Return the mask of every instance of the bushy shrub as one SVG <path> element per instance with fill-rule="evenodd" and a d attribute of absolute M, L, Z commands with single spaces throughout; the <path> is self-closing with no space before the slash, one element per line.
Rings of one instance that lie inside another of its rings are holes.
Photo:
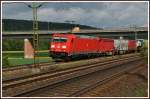
<path fill-rule="evenodd" d="M 3 51 L 16 51 L 23 50 L 24 45 L 24 41 L 22 40 L 10 39 L 6 39 L 2 41 L 2 47 Z"/>
<path fill-rule="evenodd" d="M 18 40 L 14 39 L 5 39 L 4 41 L 3 39 L 2 46 L 3 51 L 23 51 L 24 49 L 24 40 L 22 39 L 16 39 Z M 48 50 L 50 45 L 49 44 L 50 40 L 48 39 L 40 39 L 39 42 L 39 48 L 37 49 L 42 50 Z M 32 44 L 33 46 L 32 40 L 30 40 Z"/>

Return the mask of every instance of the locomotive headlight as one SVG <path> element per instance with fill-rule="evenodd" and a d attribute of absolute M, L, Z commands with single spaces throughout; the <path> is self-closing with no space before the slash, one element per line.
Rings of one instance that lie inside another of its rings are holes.
<path fill-rule="evenodd" d="M 55 48 L 55 45 L 51 45 L 51 48 Z"/>
<path fill-rule="evenodd" d="M 66 48 L 66 46 L 62 46 L 62 48 Z"/>

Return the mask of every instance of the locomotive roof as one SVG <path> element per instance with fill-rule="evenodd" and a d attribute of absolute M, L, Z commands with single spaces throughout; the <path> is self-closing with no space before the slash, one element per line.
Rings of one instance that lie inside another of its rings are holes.
<path fill-rule="evenodd" d="M 89 38 L 93 39 L 94 38 L 99 38 L 94 36 L 81 35 L 77 35 L 69 33 L 68 34 L 64 33 L 66 34 L 62 33 L 56 33 L 52 35 L 57 36 L 69 36 L 82 38 Z"/>
<path fill-rule="evenodd" d="M 52 35 L 57 36 L 74 36 L 74 34 L 68 33 L 69 34 L 64 33 L 66 34 L 62 33 L 55 33 Z"/>
<path fill-rule="evenodd" d="M 81 35 L 76 35 L 77 37 L 84 38 L 89 38 L 93 39 L 94 38 L 99 38 L 94 36 Z"/>

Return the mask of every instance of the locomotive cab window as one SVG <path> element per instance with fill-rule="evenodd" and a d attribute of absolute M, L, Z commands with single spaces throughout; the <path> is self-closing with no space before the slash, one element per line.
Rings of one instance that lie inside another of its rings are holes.
<path fill-rule="evenodd" d="M 54 37 L 53 40 L 53 42 L 67 42 L 67 38 L 63 37 Z"/>

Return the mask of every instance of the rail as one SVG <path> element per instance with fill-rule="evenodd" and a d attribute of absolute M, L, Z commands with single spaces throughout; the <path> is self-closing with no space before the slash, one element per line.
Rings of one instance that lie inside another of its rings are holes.
<path fill-rule="evenodd" d="M 25 93 L 42 88 L 47 86 L 61 82 L 74 78 L 78 77 L 98 71 L 103 70 L 107 68 L 111 68 L 116 66 L 116 64 L 123 64 L 129 61 L 133 61 L 141 59 L 141 57 L 137 56 L 131 56 L 133 57 L 128 57 L 120 59 L 116 59 L 109 61 L 108 61 L 101 63 L 90 64 L 86 66 L 81 66 L 74 68 L 67 69 L 65 70 L 52 73 L 39 74 L 33 75 L 29 77 L 21 78 L 23 79 L 18 79 L 6 82 L 2 82 L 2 88 L 4 97 L 5 96 L 14 96 Z M 12 92 L 12 90 L 17 90 L 14 92 Z"/>

